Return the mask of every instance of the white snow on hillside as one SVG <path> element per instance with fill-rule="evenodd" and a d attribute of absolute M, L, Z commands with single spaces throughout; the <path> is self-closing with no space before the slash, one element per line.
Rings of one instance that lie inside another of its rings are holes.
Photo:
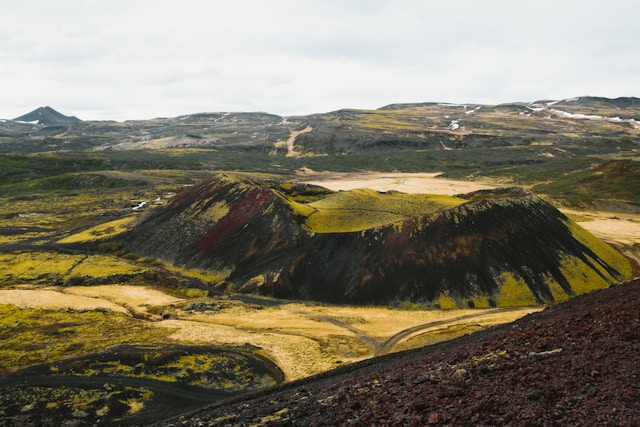
<path fill-rule="evenodd" d="M 471 110 L 466 110 L 466 106 L 465 109 L 465 114 L 468 115 L 473 113 L 481 109 L 483 107 L 481 106 L 477 106 L 475 109 Z"/>

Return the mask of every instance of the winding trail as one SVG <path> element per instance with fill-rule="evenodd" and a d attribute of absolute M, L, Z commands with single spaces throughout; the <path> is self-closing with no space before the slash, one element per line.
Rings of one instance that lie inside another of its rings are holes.
<path fill-rule="evenodd" d="M 404 339 L 418 332 L 440 326 L 448 326 L 464 320 L 483 318 L 489 315 L 522 310 L 524 307 L 507 307 L 484 310 L 481 312 L 464 315 L 442 320 L 434 321 L 413 326 L 399 331 L 382 342 L 345 322 L 330 316 L 322 315 L 310 314 L 304 311 L 287 308 L 286 309 L 297 314 L 303 315 L 309 318 L 320 321 L 324 321 L 347 330 L 355 335 L 365 344 L 373 350 L 373 357 L 385 355 L 391 352 Z"/>
<path fill-rule="evenodd" d="M 430 322 L 410 327 L 395 334 L 380 344 L 374 355 L 374 356 L 381 356 L 390 353 L 396 345 L 400 343 L 403 339 L 423 330 L 432 328 L 438 326 L 450 325 L 456 322 L 476 318 L 480 318 L 492 314 L 520 310 L 520 307 L 514 307 L 512 308 L 498 308 L 484 311 L 481 313 L 464 315 L 448 319 Z"/>

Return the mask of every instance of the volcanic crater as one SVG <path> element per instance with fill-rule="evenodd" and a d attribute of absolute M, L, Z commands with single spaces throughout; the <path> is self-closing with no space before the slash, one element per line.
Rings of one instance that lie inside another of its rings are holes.
<path fill-rule="evenodd" d="M 400 301 L 418 302 L 436 308 L 534 305 L 564 300 L 569 297 L 630 279 L 633 268 L 627 259 L 573 222 L 548 202 L 519 187 L 484 190 L 455 196 L 417 195 L 369 190 L 333 191 L 318 186 L 248 178 L 229 174 L 218 174 L 182 192 L 169 204 L 152 210 L 128 233 L 119 237 L 119 241 L 128 251 L 192 268 L 226 272 L 224 279 L 210 285 L 211 289 L 331 303 L 384 305 Z"/>

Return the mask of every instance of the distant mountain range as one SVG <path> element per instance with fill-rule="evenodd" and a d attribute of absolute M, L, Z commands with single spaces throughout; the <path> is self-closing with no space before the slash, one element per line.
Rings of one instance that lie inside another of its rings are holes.
<path fill-rule="evenodd" d="M 482 148 L 526 147 L 542 156 L 569 156 L 572 151 L 583 150 L 585 141 L 589 140 L 589 149 L 598 153 L 637 150 L 640 145 L 640 98 L 629 97 L 612 99 L 596 97 L 580 97 L 557 101 L 542 100 L 531 103 L 518 102 L 493 105 L 437 103 L 392 104 L 375 110 L 344 109 L 325 113 L 286 117 L 262 112 L 206 112 L 174 117 L 120 122 L 108 121 L 82 121 L 73 116 L 66 116 L 49 107 L 43 107 L 10 121 L 0 121 L 0 136 L 5 137 L 0 152 L 41 151 L 45 140 L 47 151 L 64 150 L 155 150 L 178 147 L 249 149 L 267 150 L 274 155 L 283 154 L 288 157 L 315 155 L 378 153 L 398 151 L 440 151 Z"/>
<path fill-rule="evenodd" d="M 44 106 L 36 109 L 28 113 L 13 119 L 14 121 L 30 123 L 35 123 L 46 126 L 66 125 L 81 122 L 80 119 L 74 116 L 67 116 L 59 112 L 48 106 Z"/>
<path fill-rule="evenodd" d="M 627 117 L 626 110 L 632 110 L 640 108 L 640 98 L 634 97 L 624 97 L 612 98 L 588 96 L 584 96 L 558 100 L 539 100 L 531 103 L 523 102 L 516 102 L 493 105 L 469 104 L 458 104 L 442 102 L 430 102 L 390 104 L 377 110 L 402 110 L 420 107 L 445 106 L 452 107 L 464 107 L 467 114 L 471 114 L 474 109 L 487 108 L 507 108 L 511 106 L 562 106 L 590 108 L 613 109 L 621 112 L 626 118 L 640 119 L 636 116 Z M 37 123 L 43 125 L 70 124 L 83 121 L 74 116 L 67 116 L 46 105 L 12 120 L 22 122 Z M 179 117 L 181 118 L 210 113 L 196 113 Z M 223 113 L 226 116 L 237 113 Z M 343 109 L 337 111 L 349 111 Z M 275 117 L 281 116 L 271 115 Z"/>

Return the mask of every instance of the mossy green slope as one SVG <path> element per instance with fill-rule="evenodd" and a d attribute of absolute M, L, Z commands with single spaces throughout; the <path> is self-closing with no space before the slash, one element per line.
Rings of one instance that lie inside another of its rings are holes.
<path fill-rule="evenodd" d="M 382 226 L 387 224 L 396 223 L 444 208 L 451 207 L 461 204 L 464 200 L 454 197 L 441 195 L 411 194 L 396 192 L 383 193 L 369 189 L 357 189 L 332 194 L 320 200 L 307 204 L 312 210 L 307 212 L 305 223 L 311 232 L 318 233 L 351 232 L 364 230 Z"/>

